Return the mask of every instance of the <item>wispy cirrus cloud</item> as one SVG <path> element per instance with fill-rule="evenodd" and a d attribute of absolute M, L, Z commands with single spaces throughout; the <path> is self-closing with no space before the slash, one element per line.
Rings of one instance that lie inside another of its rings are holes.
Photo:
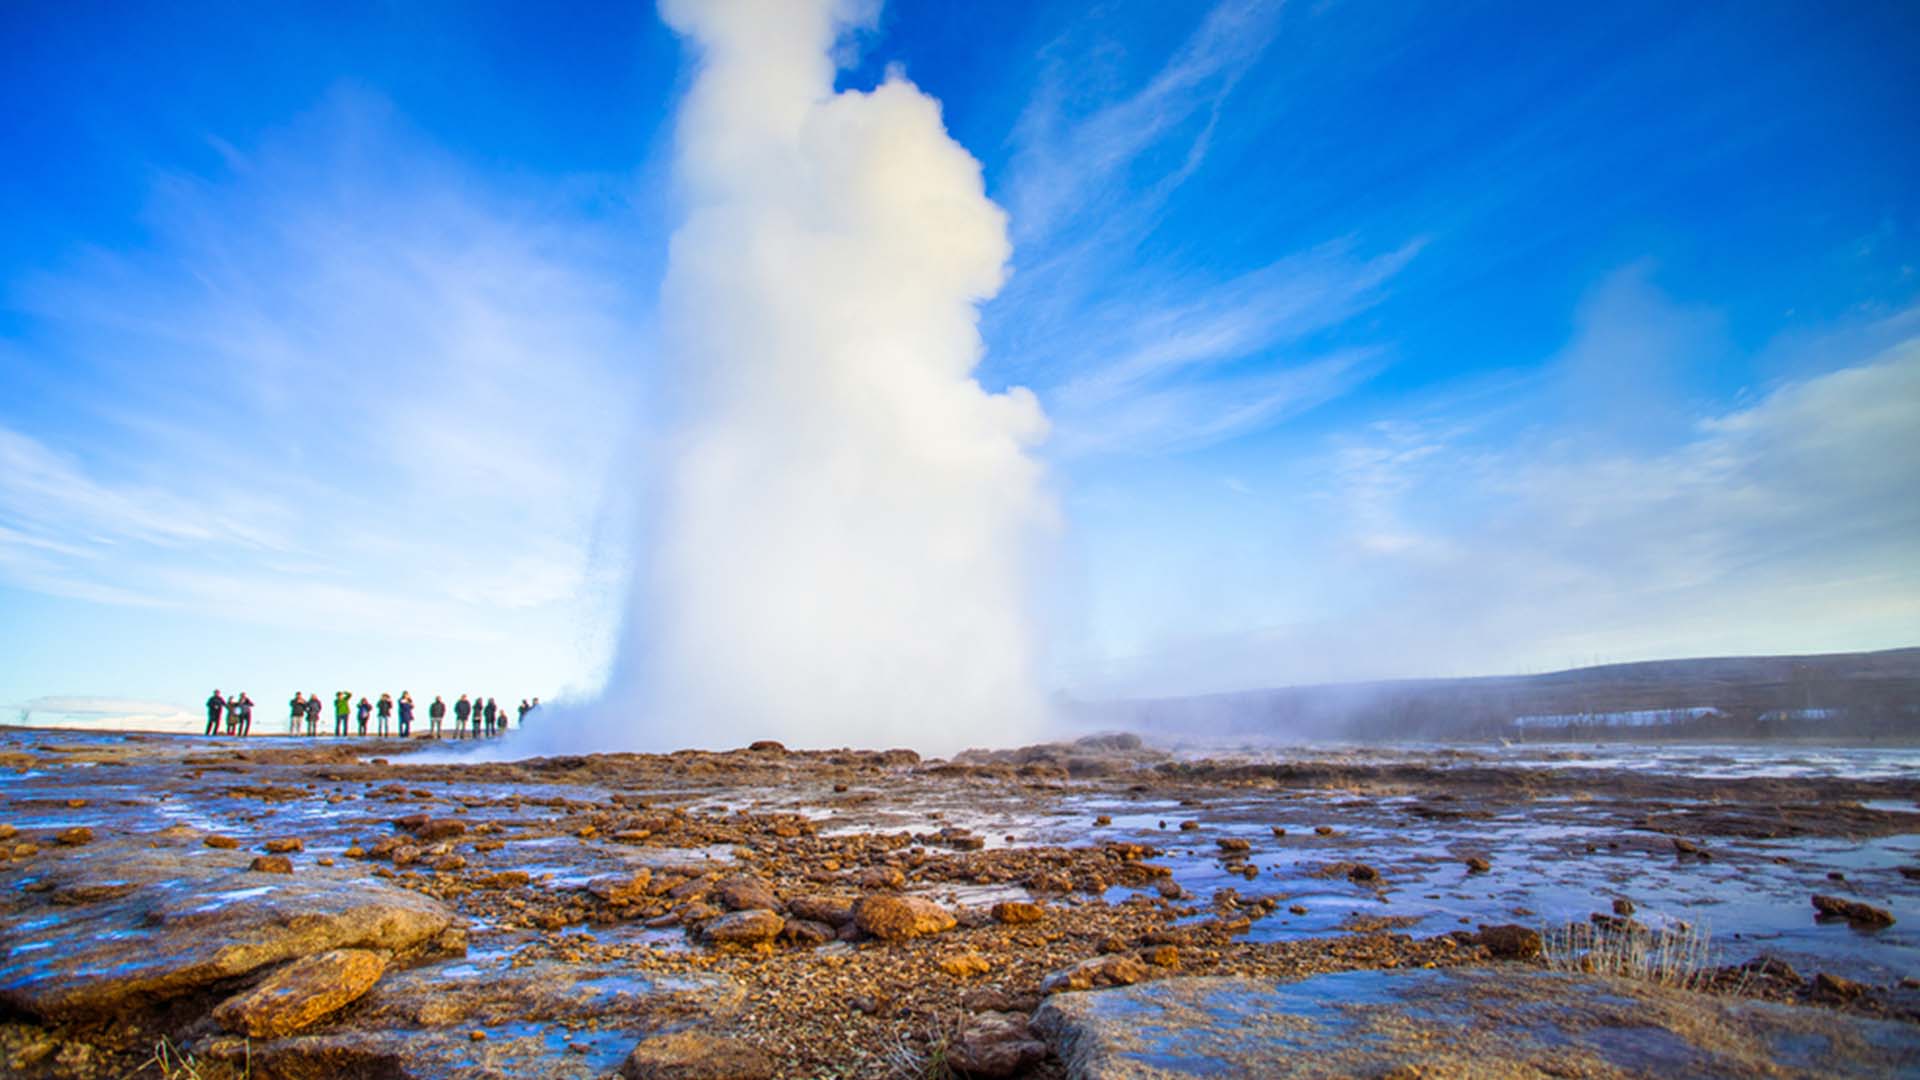
<path fill-rule="evenodd" d="M 1054 453 L 1067 458 L 1092 454 L 1174 452 L 1205 447 L 1303 412 L 1358 387 L 1390 358 L 1383 342 L 1309 342 L 1380 302 L 1393 279 L 1424 246 L 1418 239 L 1373 252 L 1356 236 L 1337 237 L 1238 273 L 1184 264 L 1176 247 L 1160 258 L 1138 254 L 1182 188 L 1204 168 L 1220 116 L 1237 85 L 1279 38 L 1281 3 L 1227 0 L 1209 9 L 1171 55 L 1137 85 L 1116 84 L 1115 45 L 1076 33 L 1053 43 L 1043 86 L 1017 128 L 1008 180 L 1003 191 L 1017 239 L 1015 273 L 1003 298 L 988 310 L 997 370 L 1037 386 L 1055 423 Z"/>

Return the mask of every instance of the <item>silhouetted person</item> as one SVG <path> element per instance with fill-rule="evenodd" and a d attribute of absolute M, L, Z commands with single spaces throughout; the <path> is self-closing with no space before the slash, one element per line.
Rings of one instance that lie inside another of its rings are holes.
<path fill-rule="evenodd" d="M 415 704 L 408 691 L 403 691 L 398 703 L 398 723 L 397 734 L 402 738 L 409 738 L 411 734 L 411 729 L 414 718 Z"/>
<path fill-rule="evenodd" d="M 241 706 L 239 733 L 242 736 L 250 735 L 251 720 L 255 702 L 243 691 L 240 698 Z"/>
<path fill-rule="evenodd" d="M 369 723 L 372 713 L 372 705 L 366 697 L 362 696 L 357 706 L 356 713 L 358 735 L 364 738 L 367 734 Z"/>
<path fill-rule="evenodd" d="M 488 697 L 484 707 L 484 714 L 486 726 L 486 733 L 490 737 L 497 733 L 497 724 L 499 717 L 499 711 L 494 699 Z"/>
<path fill-rule="evenodd" d="M 441 736 L 442 726 L 447 710 L 446 704 L 441 696 L 437 695 L 429 709 L 430 737 L 437 739 Z"/>
<path fill-rule="evenodd" d="M 462 694 L 454 708 L 456 721 L 455 726 L 455 738 L 464 738 L 466 730 L 473 707 L 467 695 Z"/>
<path fill-rule="evenodd" d="M 311 737 L 316 736 L 321 712 L 321 706 L 317 692 L 308 697 L 305 710 L 306 736 Z"/>
<path fill-rule="evenodd" d="M 300 725 L 306 714 L 306 702 L 303 692 L 296 691 L 295 696 L 290 701 L 289 724 L 289 736 L 298 736 Z"/>
<path fill-rule="evenodd" d="M 207 716 L 206 735 L 211 736 L 219 732 L 222 718 L 226 708 L 226 701 L 217 688 L 206 701 Z"/>
<path fill-rule="evenodd" d="M 525 698 L 519 705 L 517 711 L 517 717 L 522 728 L 524 728 L 526 714 L 531 711 L 532 707 Z"/>
<path fill-rule="evenodd" d="M 393 713 L 394 701 L 390 694 L 383 692 L 380 697 L 377 705 L 378 721 L 378 735 L 383 738 L 389 736 L 389 723 Z"/>
<path fill-rule="evenodd" d="M 348 720 L 351 704 L 351 692 L 339 691 L 334 696 L 335 730 L 334 734 L 339 737 L 344 737 L 349 734 Z"/>

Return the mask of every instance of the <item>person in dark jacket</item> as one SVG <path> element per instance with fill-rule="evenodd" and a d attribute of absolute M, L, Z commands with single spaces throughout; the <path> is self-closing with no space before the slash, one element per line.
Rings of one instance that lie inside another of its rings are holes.
<path fill-rule="evenodd" d="M 429 706 L 430 737 L 436 739 L 441 737 L 443 722 L 447 712 L 447 707 L 442 696 L 436 695 L 434 702 Z"/>
<path fill-rule="evenodd" d="M 298 736 L 300 726 L 306 715 L 306 701 L 303 692 L 298 691 L 290 702 L 289 723 L 289 736 Z"/>
<path fill-rule="evenodd" d="M 390 694 L 383 692 L 379 698 L 377 707 L 378 721 L 378 735 L 383 738 L 389 736 L 389 725 L 394 709 L 394 700 Z"/>
<path fill-rule="evenodd" d="M 368 727 L 372 712 L 372 705 L 366 697 L 362 696 L 357 706 L 356 713 L 358 735 L 364 738 L 367 734 Z"/>
<path fill-rule="evenodd" d="M 408 691 L 403 691 L 398 702 L 398 720 L 397 735 L 402 738 L 410 738 L 415 711 L 415 704 Z"/>
<path fill-rule="evenodd" d="M 254 701 L 243 691 L 241 695 L 241 712 L 239 734 L 244 737 L 250 734 L 252 713 L 254 709 Z"/>
<path fill-rule="evenodd" d="M 519 705 L 517 711 L 517 718 L 522 728 L 524 728 L 526 715 L 531 711 L 532 707 L 525 698 Z"/>
<path fill-rule="evenodd" d="M 487 698 L 484 707 L 484 713 L 487 735 L 491 737 L 497 733 L 497 722 L 499 718 L 499 712 L 495 699 Z"/>
<path fill-rule="evenodd" d="M 311 737 L 316 737 L 321 708 L 317 692 L 308 696 L 306 707 L 306 736 Z"/>
<path fill-rule="evenodd" d="M 207 716 L 206 735 L 211 736 L 219 732 L 221 721 L 226 708 L 226 701 L 217 688 L 206 701 Z"/>
<path fill-rule="evenodd" d="M 467 695 L 463 694 L 454 707 L 455 715 L 455 739 L 466 738 L 466 730 L 473 707 Z"/>

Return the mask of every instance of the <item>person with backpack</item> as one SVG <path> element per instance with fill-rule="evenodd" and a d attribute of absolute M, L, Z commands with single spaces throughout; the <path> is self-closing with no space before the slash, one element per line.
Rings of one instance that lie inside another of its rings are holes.
<path fill-rule="evenodd" d="M 447 712 L 447 707 L 442 696 L 436 695 L 434 702 L 429 706 L 430 738 L 437 739 L 441 737 L 443 722 Z"/>
<path fill-rule="evenodd" d="M 466 737 L 466 730 L 473 708 L 468 695 L 462 694 L 455 706 L 455 739 L 462 739 Z"/>
<path fill-rule="evenodd" d="M 221 723 L 226 707 L 226 700 L 218 689 L 215 689 L 206 701 L 207 719 L 205 735 L 212 736 L 219 733 Z"/>
<path fill-rule="evenodd" d="M 305 716 L 306 728 L 306 735 L 311 738 L 316 736 L 321 709 L 317 691 L 307 697 Z"/>
<path fill-rule="evenodd" d="M 389 736 L 389 723 L 394 710 L 394 700 L 390 694 L 383 692 L 380 697 L 377 705 L 378 721 L 378 734 L 382 739 Z"/>
<path fill-rule="evenodd" d="M 398 702 L 398 722 L 397 733 L 400 738 L 410 738 L 415 709 L 415 704 L 408 691 L 403 691 Z"/>
<path fill-rule="evenodd" d="M 372 715 L 372 706 L 369 700 L 363 695 L 359 700 L 356 710 L 356 714 L 358 733 L 359 737 L 365 737 L 368 731 L 369 721 Z"/>

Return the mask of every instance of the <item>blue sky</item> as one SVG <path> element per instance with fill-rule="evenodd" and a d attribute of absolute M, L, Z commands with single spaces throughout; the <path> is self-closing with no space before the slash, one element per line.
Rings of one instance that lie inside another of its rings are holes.
<path fill-rule="evenodd" d="M 1659 656 L 1888 647 L 1920 643 L 1920 96 L 1920 10 L 1909 4 L 895 3 L 843 48 L 845 86 L 872 86 L 894 65 L 935 98 L 1010 219 L 1014 273 L 983 313 L 985 386 L 1031 386 L 1054 424 L 1044 452 L 1066 525 L 1047 577 L 1049 687 L 1082 694 L 1175 692 L 1379 676 L 1500 672 Z M 605 671 L 635 543 L 659 282 L 677 211 L 668 166 L 688 56 L 646 5 L 391 3 L 117 5 L 38 3 L 0 9 L 0 704 L 61 697 L 192 704 L 213 684 L 268 696 L 341 686 L 547 696 L 592 688 Z"/>

